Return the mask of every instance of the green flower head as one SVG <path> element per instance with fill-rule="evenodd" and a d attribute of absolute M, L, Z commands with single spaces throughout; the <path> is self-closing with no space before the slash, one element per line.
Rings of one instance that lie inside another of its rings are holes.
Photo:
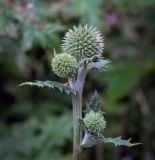
<path fill-rule="evenodd" d="M 63 54 L 59 54 L 55 55 L 53 59 L 52 60 L 52 68 L 55 74 L 60 77 L 64 78 L 68 78 L 74 76 L 76 73 L 77 68 L 78 64 L 77 66 L 77 62 L 76 58 L 66 53 L 61 53 Z"/>
<path fill-rule="evenodd" d="M 105 120 L 102 112 L 98 112 L 90 111 L 90 112 L 86 114 L 85 118 L 83 118 L 84 123 L 90 133 L 91 133 L 98 136 L 102 135 L 102 133 L 106 127 L 106 122 Z"/>
<path fill-rule="evenodd" d="M 89 27 L 86 25 L 82 27 L 81 24 L 79 27 L 75 27 L 75 25 L 72 30 L 70 30 L 66 33 L 64 38 L 63 41 L 62 47 L 64 51 L 65 52 L 66 52 L 77 58 L 78 61 L 84 58 L 89 58 L 95 55 L 102 55 L 104 47 L 104 44 L 103 39 L 101 33 L 91 26 L 92 27 Z"/>

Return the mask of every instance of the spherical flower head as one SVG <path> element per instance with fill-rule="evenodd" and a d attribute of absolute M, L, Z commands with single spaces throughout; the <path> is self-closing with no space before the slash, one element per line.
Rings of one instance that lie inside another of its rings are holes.
<path fill-rule="evenodd" d="M 97 112 L 91 111 L 90 112 L 86 114 L 85 118 L 83 118 L 84 123 L 90 133 L 91 133 L 98 136 L 102 135 L 103 132 L 106 127 L 106 122 L 103 115 L 103 112 L 99 111 L 101 112 Z"/>
<path fill-rule="evenodd" d="M 86 25 L 82 27 L 81 24 L 79 27 L 75 27 L 75 25 L 72 30 L 70 30 L 66 33 L 64 38 L 63 41 L 62 47 L 64 51 L 68 53 L 77 58 L 78 61 L 84 58 L 89 58 L 96 55 L 102 55 L 104 47 L 104 44 L 103 39 L 101 33 L 91 26 L 92 27 L 89 27 Z"/>
<path fill-rule="evenodd" d="M 77 66 L 77 62 L 76 58 L 66 53 L 61 53 L 63 54 L 59 54 L 55 55 L 53 59 L 52 60 L 52 68 L 55 74 L 60 77 L 64 78 L 68 78 L 74 76 L 76 74 Z"/>

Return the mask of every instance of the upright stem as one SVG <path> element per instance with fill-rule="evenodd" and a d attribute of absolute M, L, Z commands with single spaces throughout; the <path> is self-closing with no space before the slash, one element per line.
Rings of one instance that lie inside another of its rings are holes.
<path fill-rule="evenodd" d="M 73 112 L 73 160 L 79 160 L 80 156 L 80 144 L 82 137 L 82 130 L 80 125 L 78 121 L 80 119 L 82 119 L 82 96 L 83 90 L 86 74 L 86 67 L 80 67 L 78 73 L 76 82 L 75 80 L 69 80 L 70 87 L 77 90 L 78 92 L 76 96 L 74 95 L 72 96 Z"/>
<path fill-rule="evenodd" d="M 72 97 L 73 109 L 73 160 L 79 160 L 80 147 L 81 137 L 82 136 L 81 129 L 80 125 L 78 121 L 79 117 L 81 120 L 82 116 L 82 95 L 83 94 L 79 93 L 77 95 Z"/>

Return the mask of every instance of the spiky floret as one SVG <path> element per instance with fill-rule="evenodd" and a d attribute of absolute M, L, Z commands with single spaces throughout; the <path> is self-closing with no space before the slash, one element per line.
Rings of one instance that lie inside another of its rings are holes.
<path fill-rule="evenodd" d="M 89 27 L 86 25 L 82 27 L 81 24 L 79 27 L 75 27 L 75 25 L 72 30 L 70 29 L 65 35 L 63 41 L 62 47 L 64 51 L 76 57 L 78 61 L 84 58 L 89 58 L 95 55 L 102 55 L 104 47 L 104 42 L 101 34 L 97 29 L 92 27 L 92 26 Z"/>
<path fill-rule="evenodd" d="M 106 122 L 103 115 L 103 112 L 99 111 L 101 112 L 97 112 L 91 111 L 90 112 L 86 114 L 85 118 L 83 118 L 84 123 L 90 133 L 95 134 L 93 135 L 101 136 L 103 132 L 106 127 Z"/>
<path fill-rule="evenodd" d="M 76 58 L 66 53 L 61 53 L 63 54 L 59 54 L 55 55 L 53 59 L 52 60 L 52 68 L 55 74 L 60 77 L 64 78 L 68 78 L 74 76 L 76 73 L 77 68 L 78 64 L 77 66 L 77 62 Z"/>

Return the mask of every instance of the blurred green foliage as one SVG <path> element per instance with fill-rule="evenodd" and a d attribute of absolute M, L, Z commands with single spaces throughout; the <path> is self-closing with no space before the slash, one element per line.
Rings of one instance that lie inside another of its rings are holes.
<path fill-rule="evenodd" d="M 99 73 L 91 72 L 88 76 L 84 93 L 84 99 L 96 90 L 100 91 L 102 97 L 103 111 L 107 112 L 107 129 L 105 134 L 109 136 L 123 135 L 123 137 L 128 138 L 133 137 L 133 141 L 138 141 L 145 144 L 130 151 L 124 148 L 120 148 L 116 151 L 111 145 L 105 146 L 104 158 L 108 160 L 115 159 L 123 159 L 125 156 L 133 160 L 138 159 L 151 160 L 155 158 L 155 131 L 154 127 L 155 119 L 155 84 L 155 38 L 155 0 L 138 0 L 134 1 L 126 0 L 73 0 L 43 1 L 25 0 L 21 1 L 15 0 L 0 0 L 0 65 L 1 69 L 0 76 L 0 110 L 0 158 L 4 160 L 47 160 L 51 159 L 66 160 L 71 160 L 72 144 L 72 136 L 71 132 L 72 124 L 72 110 L 70 97 L 65 95 L 61 96 L 59 92 L 47 89 L 29 88 L 28 87 L 20 88 L 17 85 L 24 81 L 43 80 L 52 80 L 66 82 L 65 80 L 60 80 L 51 72 L 51 58 L 54 47 L 59 53 L 62 38 L 67 29 L 74 25 L 83 24 L 90 24 L 100 29 L 104 36 L 105 42 L 105 51 L 104 56 L 112 61 L 107 72 Z M 84 158 L 88 159 L 97 157 L 96 153 L 91 150 Z"/>

